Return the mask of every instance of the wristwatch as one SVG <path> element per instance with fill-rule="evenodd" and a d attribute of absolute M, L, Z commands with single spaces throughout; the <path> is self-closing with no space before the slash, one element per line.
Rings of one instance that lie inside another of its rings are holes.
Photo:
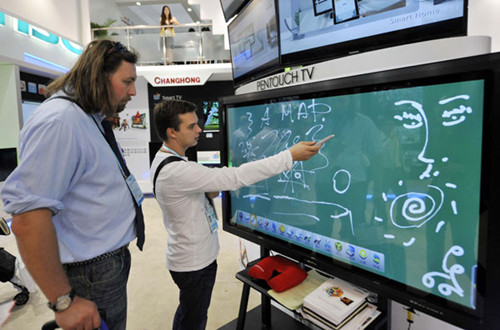
<path fill-rule="evenodd" d="M 57 297 L 56 302 L 53 304 L 49 302 L 48 302 L 47 306 L 55 312 L 60 312 L 65 310 L 69 308 L 71 305 L 75 295 L 75 293 L 73 289 L 68 293 Z"/>

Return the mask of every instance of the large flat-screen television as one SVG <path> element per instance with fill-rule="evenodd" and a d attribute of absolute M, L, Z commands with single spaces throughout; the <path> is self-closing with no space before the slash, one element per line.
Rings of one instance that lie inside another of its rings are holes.
<path fill-rule="evenodd" d="M 309 160 L 295 162 L 290 170 L 261 182 L 224 194 L 224 230 L 366 288 L 386 297 L 456 325 L 470 329 L 499 323 L 497 309 L 500 304 L 500 265 L 498 261 L 500 229 L 499 159 L 500 131 L 500 53 L 496 53 L 355 76 L 268 91 L 222 98 L 222 164 L 228 166 L 236 166 L 276 154 L 302 140 L 317 141 L 331 134 L 335 137 L 324 144 L 319 153 Z"/>
<path fill-rule="evenodd" d="M 359 52 L 420 41 L 467 34 L 467 0 L 278 0 L 281 65 L 287 66 L 307 64 Z"/>
<path fill-rule="evenodd" d="M 228 32 L 232 64 L 233 81 L 235 86 L 237 86 L 279 70 L 279 56 L 278 33 L 275 5 L 274 0 L 252 0 L 228 26 Z"/>

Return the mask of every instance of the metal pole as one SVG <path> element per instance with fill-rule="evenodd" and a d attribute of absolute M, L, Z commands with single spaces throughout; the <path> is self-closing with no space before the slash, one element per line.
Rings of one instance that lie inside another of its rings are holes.
<path fill-rule="evenodd" d="M 164 45 L 162 45 L 164 61 L 164 64 L 166 67 L 167 63 L 167 57 L 166 42 L 165 31 L 163 27 L 162 29 L 162 44 Z"/>
<path fill-rule="evenodd" d="M 200 31 L 200 42 L 199 53 L 200 55 L 201 63 L 204 64 L 203 46 L 203 33 L 204 32 Z"/>
<path fill-rule="evenodd" d="M 130 50 L 130 29 L 127 28 L 126 31 L 127 48 L 128 49 Z"/>

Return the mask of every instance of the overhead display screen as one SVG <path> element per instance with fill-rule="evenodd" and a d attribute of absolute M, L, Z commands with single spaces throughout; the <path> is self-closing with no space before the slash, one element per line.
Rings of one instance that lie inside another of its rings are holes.
<path fill-rule="evenodd" d="M 311 57 L 334 57 L 362 51 L 373 48 L 381 48 L 396 44 L 401 44 L 453 35 L 462 35 L 466 33 L 466 4 L 464 0 L 324 0 L 279 0 L 279 19 L 281 55 L 283 64 L 309 62 Z M 322 49 L 319 53 L 307 51 Z"/>
<path fill-rule="evenodd" d="M 265 74 L 279 69 L 279 56 L 278 33 L 274 0 L 255 0 L 250 2 L 228 26 L 234 83 L 238 85 L 264 75 Z"/>

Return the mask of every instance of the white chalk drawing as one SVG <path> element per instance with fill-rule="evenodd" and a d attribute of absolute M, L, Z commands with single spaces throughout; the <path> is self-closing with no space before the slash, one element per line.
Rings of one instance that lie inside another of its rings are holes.
<path fill-rule="evenodd" d="M 399 195 L 392 202 L 390 209 L 390 220 L 397 228 L 419 228 L 429 221 L 434 218 L 441 208 L 443 204 L 445 197 L 444 191 L 437 186 L 427 185 L 427 187 L 438 192 L 438 199 L 432 196 L 428 193 L 415 192 L 411 192 Z M 432 173 L 435 163 L 435 159 L 426 157 L 426 153 L 429 142 L 429 128 L 427 116 L 421 103 L 411 100 L 401 100 L 394 103 L 397 106 L 409 105 L 418 112 L 416 114 L 403 111 L 403 115 L 395 115 L 394 119 L 402 122 L 405 128 L 411 130 L 423 127 L 425 136 L 423 146 L 417 157 L 417 159 L 427 165 L 425 170 L 419 175 L 419 179 L 422 180 L 430 178 L 431 174 L 435 177 L 439 176 L 440 172 L 436 170 Z M 441 117 L 445 119 L 442 123 L 443 126 L 448 127 L 458 125 L 466 120 L 466 114 L 472 114 L 472 109 L 464 105 L 458 107 L 451 110 L 444 110 Z M 453 101 L 460 100 L 467 100 L 471 97 L 467 95 L 459 95 L 447 98 L 438 102 L 441 105 L 445 105 Z M 450 204 L 453 213 L 457 215 L 458 213 L 456 201 L 452 200 Z M 450 189 L 457 189 L 456 185 L 452 183 L 446 183 L 445 186 Z M 441 160 L 444 164 L 449 161 L 449 157 L 442 157 Z M 382 198 L 387 201 L 387 195 L 383 191 Z M 436 234 L 444 224 L 442 223 L 436 229 Z M 399 180 L 398 184 L 402 187 L 403 181 Z"/>
<path fill-rule="evenodd" d="M 440 188 L 429 184 L 427 187 L 438 192 L 439 196 L 439 200 L 436 200 L 431 194 L 415 192 L 406 193 L 400 195 L 395 198 L 391 205 L 390 212 L 390 219 L 394 226 L 401 228 L 419 228 L 432 219 L 441 208 L 444 200 L 444 193 Z M 395 217 L 396 211 L 402 216 L 400 217 Z"/>
<path fill-rule="evenodd" d="M 428 191 L 438 191 L 438 201 L 428 194 L 414 192 L 397 196 L 392 203 L 390 216 L 393 224 L 397 227 L 402 228 L 421 227 L 435 217 L 443 205 L 445 194 L 443 190 L 436 186 L 427 185 Z M 425 138 L 424 143 L 417 159 L 427 165 L 425 170 L 419 176 L 420 180 L 428 179 L 432 176 L 436 177 L 440 175 L 440 171 L 433 169 L 436 164 L 435 159 L 426 156 L 429 143 L 429 129 L 428 120 L 422 104 L 411 100 L 403 100 L 395 102 L 395 106 L 409 105 L 416 110 L 418 114 L 412 114 L 404 111 L 402 115 L 393 116 L 397 120 L 403 122 L 403 127 L 410 129 L 424 128 Z M 464 267 L 457 263 L 448 268 L 448 260 L 451 254 L 458 257 L 464 255 L 464 248 L 454 244 L 448 251 L 444 257 L 442 264 L 443 272 L 430 272 L 423 275 L 422 282 L 427 288 L 433 288 L 436 283 L 434 277 L 439 277 L 446 281 L 451 281 L 452 285 L 446 282 L 438 285 L 439 292 L 446 297 L 454 293 L 463 298 L 465 291 L 459 286 L 456 276 L 465 273 Z M 442 127 L 452 127 L 464 122 L 473 111 L 472 108 L 462 104 L 452 109 L 442 110 Z M 469 95 L 458 95 L 438 101 L 439 105 L 446 105 L 452 101 L 469 100 Z M 450 200 L 450 206 L 454 216 L 459 214 L 456 200 Z M 446 221 L 442 220 L 436 224 L 435 233 L 439 233 L 446 224 Z M 401 220 L 394 217 L 396 205 L 401 199 L 402 205 L 397 207 L 401 216 Z M 458 189 L 456 184 L 448 182 L 444 186 L 449 189 Z M 407 247 L 414 243 L 414 237 L 409 241 L 402 244 Z M 447 163 L 450 158 L 441 156 L 442 163 Z M 438 141 L 431 141 L 437 144 Z"/>
<path fill-rule="evenodd" d="M 427 169 L 420 175 L 420 179 L 422 179 L 430 177 L 429 173 L 432 169 L 432 164 L 436 161 L 433 159 L 429 159 L 424 156 L 427 148 L 429 136 L 429 131 L 426 114 L 425 113 L 422 104 L 415 101 L 407 100 L 403 100 L 394 103 L 398 106 L 400 105 L 409 104 L 418 111 L 418 114 L 416 115 L 404 111 L 402 116 L 398 115 L 394 116 L 395 119 L 400 121 L 409 120 L 409 123 L 404 121 L 403 126 L 408 129 L 414 129 L 419 128 L 423 126 L 425 130 L 425 140 L 424 145 L 421 152 L 419 153 L 418 158 L 420 161 L 427 164 Z"/>
<path fill-rule="evenodd" d="M 241 197 L 249 199 L 258 198 L 266 200 L 270 200 L 272 199 L 266 196 L 267 195 L 269 194 L 265 193 L 263 194 L 247 194 Z"/>
<path fill-rule="evenodd" d="M 333 190 L 339 194 L 343 194 L 349 189 L 351 180 L 351 176 L 349 172 L 350 171 L 343 169 L 340 170 L 336 171 L 332 178 L 333 186 Z M 338 175 L 343 175 L 347 177 L 347 180 L 342 180 L 343 182 L 345 181 L 346 183 L 344 187 L 340 188 L 338 185 L 337 180 L 337 176 L 340 176 Z"/>
<path fill-rule="evenodd" d="M 332 110 L 331 106 L 325 103 L 316 103 L 316 99 L 311 99 L 311 104 L 307 105 L 307 102 L 301 102 L 298 106 L 297 115 L 296 120 L 307 119 L 312 115 L 312 121 L 316 122 L 319 115 L 324 115 L 330 113 Z M 281 120 L 283 121 L 289 117 L 290 123 L 294 123 L 294 120 L 292 103 L 283 103 L 281 106 Z M 322 117 L 323 122 L 325 117 Z"/>
<path fill-rule="evenodd" d="M 402 122 L 404 127 L 408 129 L 414 129 L 424 127 L 425 131 L 425 139 L 423 147 L 418 156 L 419 160 L 427 165 L 426 169 L 419 177 L 421 180 L 425 178 L 430 178 L 430 172 L 432 171 L 435 160 L 430 158 L 426 158 L 425 156 L 429 141 L 429 131 L 428 120 L 422 104 L 416 101 L 408 100 L 403 100 L 393 103 L 397 106 L 405 105 L 408 104 L 416 110 L 417 110 L 418 114 L 414 114 L 404 111 L 402 115 L 395 115 L 394 118 Z M 466 114 L 472 114 L 472 109 L 464 105 L 460 105 L 459 108 L 455 108 L 451 110 L 444 110 L 441 117 L 447 120 L 452 120 L 450 121 L 443 121 L 442 125 L 446 127 L 458 125 L 466 120 Z M 444 105 L 456 100 L 470 100 L 470 95 L 459 95 L 437 102 L 441 105 Z M 448 158 L 444 157 L 443 162 L 448 161 Z M 439 172 L 434 175 L 437 176 Z"/>
<path fill-rule="evenodd" d="M 415 243 L 416 240 L 415 237 L 412 237 L 408 242 L 404 242 L 403 244 L 405 247 L 409 247 L 410 246 L 414 243 Z"/>
<path fill-rule="evenodd" d="M 455 108 L 451 110 L 447 110 L 443 111 L 442 118 L 452 121 L 443 121 L 443 126 L 453 126 L 458 124 L 466 120 L 466 114 L 472 114 L 472 109 L 464 105 L 460 105 L 459 108 Z M 467 100 L 471 99 L 469 95 L 460 95 L 439 101 L 439 104 L 443 105 L 455 100 L 460 99 Z"/>
<path fill-rule="evenodd" d="M 452 285 L 445 283 L 441 283 L 438 285 L 438 289 L 441 294 L 445 296 L 450 296 L 453 292 L 462 297 L 464 296 L 464 290 L 460 286 L 456 278 L 456 275 L 462 275 L 465 271 L 464 267 L 457 263 L 448 268 L 448 259 L 452 253 L 456 257 L 464 256 L 464 249 L 457 245 L 451 247 L 444 257 L 442 262 L 442 266 L 443 272 L 439 272 L 435 271 L 426 273 L 422 278 L 423 284 L 428 288 L 433 288 L 436 283 L 435 277 L 439 277 L 445 280 L 448 280 L 452 282 Z"/>
<path fill-rule="evenodd" d="M 268 126 L 270 125 L 269 121 L 270 121 L 269 111 L 269 107 L 267 107 L 265 113 L 263 117 L 261 117 L 261 126 L 259 127 L 263 128 L 264 126 Z"/>
<path fill-rule="evenodd" d="M 246 128 L 248 133 L 246 141 L 238 144 L 239 151 L 247 162 L 266 157 L 277 153 L 290 147 L 301 140 L 301 136 L 293 136 L 292 131 L 286 128 L 270 129 L 270 110 L 268 106 L 260 117 L 260 131 L 254 133 L 254 127 L 256 123 L 252 112 L 246 112 L 247 121 Z M 302 161 L 294 162 L 292 169 L 281 173 L 277 177 L 277 182 L 283 185 L 283 192 L 293 195 L 297 188 L 307 190 L 311 189 L 307 182 L 307 176 L 316 174 L 320 171 L 329 167 L 330 161 L 320 149 L 319 155 L 323 160 L 323 165 L 312 168 L 306 169 Z M 309 103 L 301 102 L 296 106 L 292 103 L 284 103 L 280 105 L 281 121 L 288 121 L 292 122 L 308 119 L 314 123 L 318 121 L 320 115 L 326 115 L 332 111 L 331 106 L 325 103 L 316 102 L 313 98 Z M 317 201 L 295 200 L 307 203 L 330 205 L 333 209 L 329 218 L 335 220 L 347 218 L 353 235 L 354 229 L 352 218 L 352 212 L 347 208 L 339 204 Z M 262 187 L 262 182 L 249 187 L 257 189 L 251 193 L 245 194 L 241 198 L 268 200 L 275 199 L 294 199 L 289 196 L 276 196 L 270 197 L 266 187 Z M 324 124 L 315 124 L 305 132 L 306 139 L 317 141 L 324 137 Z M 336 187 L 335 176 L 332 180 L 334 188 L 338 193 L 344 193 L 349 189 L 350 173 L 346 170 L 341 170 L 341 174 L 346 175 L 349 179 L 347 184 L 341 188 Z M 318 221 L 322 220 L 313 214 L 299 213 L 274 212 L 279 215 L 286 215 L 290 218 L 295 216 L 312 218 Z"/>
<path fill-rule="evenodd" d="M 322 205 L 327 206 L 330 214 L 329 217 L 335 220 L 340 219 L 344 219 L 346 218 L 349 222 L 351 229 L 352 234 L 355 235 L 352 216 L 352 212 L 350 210 L 339 204 L 334 203 L 330 202 L 302 200 L 288 196 L 276 195 L 272 197 L 277 200 L 289 200 L 293 201 L 297 203 L 304 203 L 309 204 Z M 303 216 L 303 213 L 288 213 L 289 216 Z"/>
<path fill-rule="evenodd" d="M 439 221 L 437 225 L 436 226 L 435 233 L 438 233 L 445 224 L 445 221 Z"/>

